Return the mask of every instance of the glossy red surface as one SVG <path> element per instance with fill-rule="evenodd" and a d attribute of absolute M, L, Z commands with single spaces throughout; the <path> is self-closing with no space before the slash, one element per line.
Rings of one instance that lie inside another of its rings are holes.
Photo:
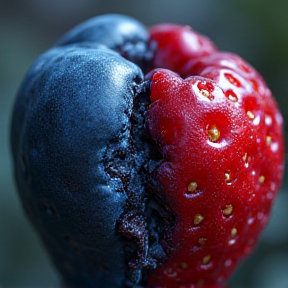
<path fill-rule="evenodd" d="M 155 56 L 155 65 L 173 69 L 173 72 L 165 69 L 157 69 L 149 75 L 151 82 L 151 103 L 147 115 L 147 126 L 150 134 L 165 159 L 158 167 L 155 176 L 162 186 L 161 198 L 165 199 L 176 218 L 174 229 L 165 235 L 162 242 L 170 259 L 162 266 L 157 268 L 149 279 L 150 286 L 175 288 L 186 287 L 213 287 L 224 282 L 232 273 L 239 262 L 252 252 L 269 218 L 270 209 L 282 179 L 284 152 L 282 134 L 282 117 L 272 96 L 264 81 L 257 71 L 238 56 L 228 53 L 216 52 L 211 42 L 196 46 L 183 42 L 183 31 L 189 28 L 169 25 L 152 28 L 152 39 L 159 40 L 159 50 Z M 188 78 L 179 77 L 176 73 Z"/>
<path fill-rule="evenodd" d="M 192 59 L 197 59 L 202 56 L 207 55 L 217 50 L 213 43 L 210 40 L 210 39 L 196 32 L 187 26 L 182 26 L 174 24 L 161 24 L 150 27 L 150 41 L 156 41 L 158 49 L 156 51 L 154 58 L 154 66 L 158 68 L 165 68 L 169 69 L 173 71 L 180 71 L 186 63 L 188 61 Z"/>

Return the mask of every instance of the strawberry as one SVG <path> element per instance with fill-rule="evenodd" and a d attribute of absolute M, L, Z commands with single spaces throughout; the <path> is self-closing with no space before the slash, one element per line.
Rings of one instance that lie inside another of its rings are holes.
<path fill-rule="evenodd" d="M 192 59 L 197 59 L 202 56 L 208 55 L 218 50 L 210 40 L 210 39 L 196 32 L 187 26 L 183 26 L 174 24 L 160 24 L 151 27 L 149 31 L 150 33 L 150 42 L 156 42 L 157 48 L 154 54 L 153 61 L 153 65 L 158 68 L 160 67 L 169 69 L 173 71 L 177 72 L 182 69 L 186 62 Z"/>
<path fill-rule="evenodd" d="M 183 79 L 177 74 L 165 69 L 158 69 L 148 75 L 151 82 L 151 104 L 148 110 L 146 122 L 149 133 L 163 156 L 163 160 L 150 177 L 150 185 L 156 196 L 164 202 L 175 218 L 174 227 L 162 235 L 161 242 L 170 259 L 153 272 L 149 279 L 150 287 L 211 287 L 225 281 L 232 273 L 239 262 L 252 252 L 269 218 L 270 209 L 280 184 L 283 172 L 283 142 L 281 134 L 283 121 L 270 91 L 257 71 L 238 56 L 228 53 L 216 52 L 193 58 L 184 65 L 178 65 L 176 72 L 187 78 Z M 168 48 L 181 58 L 182 52 Z M 174 56 L 166 54 L 167 59 Z M 184 52 L 183 63 L 186 57 Z"/>

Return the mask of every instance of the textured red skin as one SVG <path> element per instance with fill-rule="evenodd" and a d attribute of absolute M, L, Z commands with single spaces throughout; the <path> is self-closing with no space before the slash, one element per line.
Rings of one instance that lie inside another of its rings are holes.
<path fill-rule="evenodd" d="M 250 65 L 239 56 L 233 53 L 217 51 L 216 52 L 204 57 L 200 57 L 197 59 L 192 59 L 186 63 L 182 70 L 178 72 L 184 77 L 187 77 L 193 75 L 203 75 L 207 74 L 209 70 L 214 70 L 214 75 L 207 75 L 207 77 L 216 81 L 215 76 L 215 68 L 221 69 L 222 74 L 226 68 L 228 72 L 230 74 L 236 73 L 235 82 L 233 86 L 233 78 L 227 81 L 226 82 L 221 79 L 221 84 L 224 89 L 229 92 L 229 88 L 232 90 L 237 90 L 235 92 L 243 94 L 237 89 L 239 88 L 245 93 L 257 92 L 262 96 L 268 95 L 269 98 L 271 98 L 271 93 L 261 75 Z M 240 77 L 245 79 L 245 81 L 241 81 Z M 233 73 L 229 71 L 228 70 L 232 70 Z M 237 76 L 239 78 L 237 81 Z M 245 87 L 243 89 L 240 87 Z"/>
<path fill-rule="evenodd" d="M 173 24 L 161 24 L 150 27 L 150 41 L 157 43 L 157 49 L 154 56 L 154 64 L 153 62 L 155 68 L 165 68 L 169 69 L 173 71 L 178 71 L 182 69 L 186 62 L 192 59 L 197 59 L 202 56 L 208 55 L 218 50 L 217 49 L 207 36 L 206 37 L 192 30 L 190 27 Z"/>
<path fill-rule="evenodd" d="M 283 120 L 269 89 L 258 72 L 238 56 L 228 53 L 217 52 L 187 61 L 185 52 L 183 58 L 187 63 L 183 66 L 176 64 L 184 61 L 177 60 L 172 66 L 178 68 L 173 70 L 184 76 L 197 75 L 183 79 L 175 73 L 164 69 L 158 69 L 150 74 L 151 84 L 151 104 L 147 113 L 147 127 L 151 137 L 156 143 L 165 160 L 156 169 L 152 183 L 160 182 L 160 187 L 152 187 L 168 205 L 176 218 L 175 227 L 162 237 L 162 245 L 170 257 L 168 261 L 154 271 L 149 278 L 149 287 L 185 288 L 208 287 L 215 287 L 226 281 L 241 260 L 252 252 L 269 218 L 270 209 L 282 179 L 284 153 L 282 133 Z M 212 127 L 216 127 L 220 133 L 219 139 L 211 141 L 208 134 Z M 197 185 L 196 191 L 188 192 L 188 184 L 195 181 Z M 176 53 L 180 44 L 170 41 L 175 47 L 170 49 L 170 53 Z M 199 214 L 204 217 L 200 223 L 194 223 L 194 217 Z M 229 215 L 225 215 L 224 210 L 228 207 L 234 207 Z M 168 53 L 165 57 L 170 60 L 173 56 Z M 179 49 L 178 56 L 183 54 Z"/>

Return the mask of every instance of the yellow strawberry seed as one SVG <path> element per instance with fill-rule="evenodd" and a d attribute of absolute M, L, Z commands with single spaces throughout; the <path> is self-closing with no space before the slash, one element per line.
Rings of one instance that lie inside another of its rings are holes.
<path fill-rule="evenodd" d="M 201 223 L 204 219 L 204 217 L 202 215 L 198 214 L 196 216 L 195 214 L 194 220 L 194 224 L 197 225 Z"/>
<path fill-rule="evenodd" d="M 204 257 L 202 261 L 204 265 L 210 264 L 209 263 L 211 259 L 211 256 L 209 255 L 208 255 Z"/>
<path fill-rule="evenodd" d="M 233 207 L 230 203 L 229 205 L 226 205 L 224 211 L 223 209 L 223 214 L 226 216 L 228 216 L 232 213 L 233 209 Z"/>
<path fill-rule="evenodd" d="M 189 183 L 188 187 L 188 191 L 191 192 L 195 191 L 197 187 L 197 183 L 196 182 L 192 182 L 190 183 Z"/>
<path fill-rule="evenodd" d="M 250 120 L 253 120 L 255 117 L 254 113 L 251 111 L 247 111 L 247 115 Z"/>
<path fill-rule="evenodd" d="M 211 128 L 211 129 L 208 130 L 208 137 L 211 142 L 215 142 L 219 140 L 220 136 L 220 132 L 216 126 L 214 124 Z"/>
<path fill-rule="evenodd" d="M 259 178 L 259 183 L 262 184 L 265 182 L 265 176 L 261 175 Z"/>
<path fill-rule="evenodd" d="M 268 135 L 267 137 L 266 135 L 266 145 L 269 146 L 272 144 L 272 137 Z"/>
<path fill-rule="evenodd" d="M 234 237 L 237 235 L 237 229 L 236 228 L 232 228 L 231 231 L 231 236 Z"/>

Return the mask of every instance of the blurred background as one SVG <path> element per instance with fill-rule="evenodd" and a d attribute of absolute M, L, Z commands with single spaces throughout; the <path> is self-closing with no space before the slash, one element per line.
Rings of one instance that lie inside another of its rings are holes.
<path fill-rule="evenodd" d="M 9 123 L 15 94 L 25 73 L 34 60 L 47 49 L 65 32 L 77 24 L 93 16 L 106 13 L 123 13 L 137 18 L 148 26 L 161 22 L 171 22 L 190 25 L 196 30 L 210 37 L 220 49 L 238 53 L 255 67 L 263 75 L 277 100 L 286 122 L 288 118 L 287 82 L 288 78 L 288 0 L 282 0 L 232 0 L 228 1 L 214 0 L 148 0 L 144 1 L 128 0 L 20 0 L 0 0 L 0 196 L 0 288 L 21 287 L 40 288 L 57 287 L 59 279 L 36 235 L 27 220 L 20 205 L 13 180 L 9 143 Z M 288 185 L 286 176 L 274 207 L 271 220 L 255 253 L 240 266 L 229 283 L 231 288 L 288 288 Z"/>

